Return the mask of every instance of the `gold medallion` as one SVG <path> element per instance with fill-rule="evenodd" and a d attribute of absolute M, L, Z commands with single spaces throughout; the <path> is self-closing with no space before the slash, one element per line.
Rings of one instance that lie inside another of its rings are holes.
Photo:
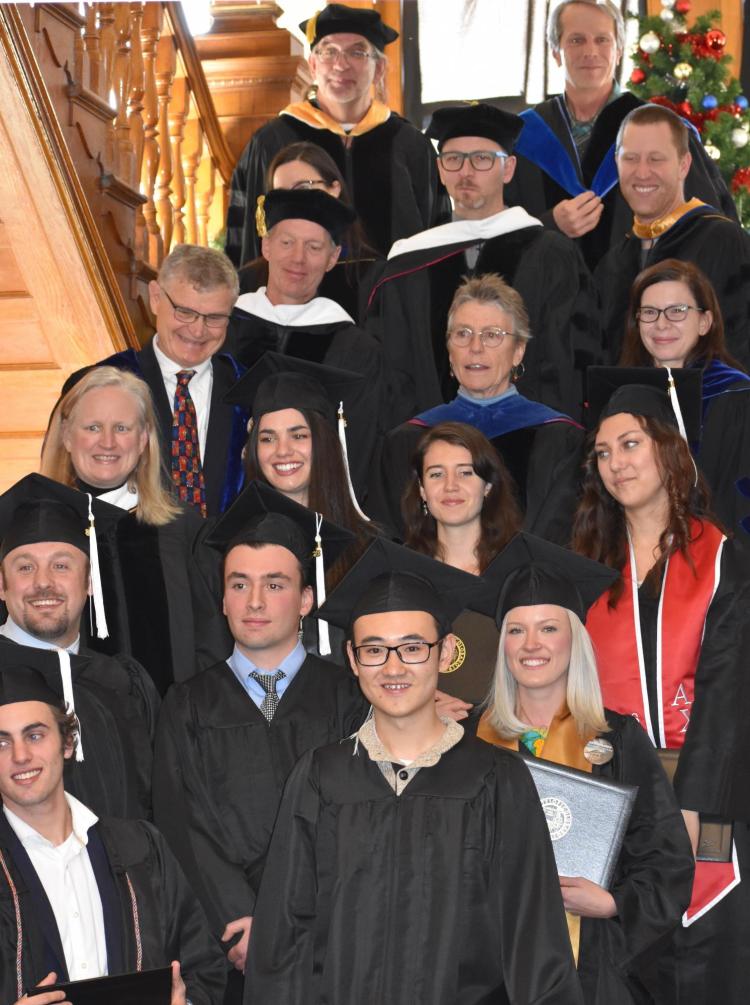
<path fill-rule="evenodd" d="M 453 659 L 448 668 L 439 672 L 446 674 L 452 673 L 458 670 L 462 666 L 465 661 L 466 655 L 466 646 L 460 637 L 455 636 L 455 646 Z"/>

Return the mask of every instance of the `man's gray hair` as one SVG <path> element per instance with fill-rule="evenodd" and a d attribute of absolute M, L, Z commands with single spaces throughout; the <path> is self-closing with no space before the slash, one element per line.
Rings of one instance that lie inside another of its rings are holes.
<path fill-rule="evenodd" d="M 552 51 L 559 51 L 561 36 L 561 16 L 564 10 L 572 4 L 584 4 L 600 8 L 612 18 L 615 29 L 616 44 L 619 51 L 624 51 L 625 41 L 625 26 L 622 12 L 618 4 L 610 0 L 561 0 L 550 12 L 547 27 L 547 41 Z"/>
<path fill-rule="evenodd" d="M 224 287 L 229 288 L 235 300 L 239 294 L 239 282 L 236 270 L 229 258 L 222 252 L 215 249 L 189 244 L 178 244 L 162 262 L 158 275 L 158 282 L 163 285 L 173 278 L 181 279 L 201 293 Z"/>

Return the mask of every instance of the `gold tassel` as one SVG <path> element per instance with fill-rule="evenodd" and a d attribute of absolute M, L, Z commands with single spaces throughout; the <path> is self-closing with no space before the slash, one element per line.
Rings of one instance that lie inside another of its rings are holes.
<path fill-rule="evenodd" d="M 256 230 L 257 234 L 260 238 L 267 236 L 267 229 L 265 211 L 264 212 L 265 195 L 261 195 L 257 197 L 255 216 Z"/>
<path fill-rule="evenodd" d="M 306 28 L 306 38 L 308 45 L 312 48 L 316 33 L 317 25 L 317 21 L 321 11 L 316 11 L 314 15 L 310 18 L 308 20 Z"/>

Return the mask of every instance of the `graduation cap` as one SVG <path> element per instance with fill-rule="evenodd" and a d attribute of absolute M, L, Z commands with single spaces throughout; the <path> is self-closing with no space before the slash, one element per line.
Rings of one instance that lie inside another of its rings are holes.
<path fill-rule="evenodd" d="M 69 544 L 79 549 L 90 559 L 92 592 L 98 638 L 108 638 L 108 632 L 104 608 L 96 532 L 101 533 L 125 515 L 124 510 L 101 501 L 91 495 L 37 474 L 29 474 L 0 496 L 0 561 L 13 550 L 24 545 L 57 541 Z"/>
<path fill-rule="evenodd" d="M 258 197 L 256 205 L 256 230 L 259 236 L 263 237 L 277 224 L 286 219 L 303 219 L 317 224 L 328 232 L 336 245 L 341 244 L 342 235 L 357 217 L 354 210 L 343 202 L 323 191 L 316 189 L 274 189 Z"/>
<path fill-rule="evenodd" d="M 351 8 L 345 5 L 333 3 L 327 6 L 299 24 L 299 28 L 305 33 L 308 44 L 313 48 L 323 38 L 329 35 L 339 33 L 357 34 L 362 36 L 380 51 L 399 37 L 399 33 L 383 22 L 379 13 L 373 10 Z"/>
<path fill-rule="evenodd" d="M 361 374 L 307 361 L 268 350 L 224 396 L 224 403 L 241 406 L 251 412 L 251 422 L 258 422 L 265 414 L 290 408 L 316 411 L 337 428 L 346 472 L 349 491 L 354 507 L 363 519 L 370 521 L 358 504 L 350 476 L 346 435 L 345 401 L 348 407 L 360 394 L 364 387 L 365 378 Z"/>
<path fill-rule="evenodd" d="M 571 610 L 583 621 L 589 608 L 601 594 L 612 586 L 619 576 L 617 571 L 531 534 L 519 532 L 485 570 L 481 578 L 486 588 L 472 608 L 495 619 L 499 629 L 507 612 L 517 607 L 553 604 Z"/>
<path fill-rule="evenodd" d="M 64 702 L 68 712 L 75 714 L 75 707 L 70 656 L 67 651 L 60 649 L 40 649 L 11 643 L 0 645 L 0 705 L 29 701 L 40 701 L 58 708 Z M 79 762 L 84 760 L 79 720 L 78 739 L 75 757 Z"/>
<path fill-rule="evenodd" d="M 436 619 L 441 635 L 450 631 L 451 624 L 462 610 L 470 605 L 469 600 L 481 585 L 477 577 L 382 538 L 376 538 L 367 550 L 343 578 L 316 615 L 344 629 L 349 629 L 355 620 L 363 615 L 402 611 L 424 611 Z"/>
<path fill-rule="evenodd" d="M 434 112 L 426 131 L 428 137 L 437 141 L 439 151 L 448 139 L 467 136 L 488 138 L 500 146 L 510 155 L 523 127 L 523 120 L 518 116 L 485 103 L 472 103 L 458 106 L 443 107 Z"/>
<path fill-rule="evenodd" d="M 612 367 L 595 366 L 587 368 L 587 426 L 596 429 L 602 420 L 615 414 L 626 413 L 655 418 L 678 428 L 682 436 L 689 442 L 697 442 L 700 438 L 702 415 L 702 374 L 699 369 L 658 367 Z"/>
<path fill-rule="evenodd" d="M 216 523 L 205 539 L 206 544 L 226 555 L 231 548 L 240 543 L 274 544 L 286 548 L 297 558 L 306 570 L 315 559 L 316 595 L 318 603 L 322 604 L 326 597 L 324 572 L 356 537 L 350 531 L 324 519 L 320 514 L 298 503 L 264 483 L 256 480 L 248 485 Z M 326 656 L 331 652 L 327 624 L 321 621 L 319 625 L 319 652 Z"/>

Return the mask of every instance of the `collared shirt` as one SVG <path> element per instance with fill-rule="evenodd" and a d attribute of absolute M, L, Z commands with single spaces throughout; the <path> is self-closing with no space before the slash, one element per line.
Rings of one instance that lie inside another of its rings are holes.
<path fill-rule="evenodd" d="M 248 695 L 259 709 L 266 695 L 260 683 L 249 675 L 254 672 L 264 675 L 280 670 L 286 675 L 277 682 L 276 691 L 280 699 L 300 669 L 306 658 L 307 654 L 301 642 L 297 642 L 291 652 L 280 662 L 279 666 L 272 670 L 259 668 L 239 650 L 236 644 L 232 654 L 226 662 Z"/>
<path fill-rule="evenodd" d="M 8 821 L 27 853 L 49 900 L 57 925 L 70 980 L 75 981 L 107 975 L 106 941 L 101 897 L 87 850 L 88 832 L 98 819 L 88 808 L 69 794 L 65 793 L 72 817 L 72 832 L 59 846 L 54 844 L 4 806 L 3 811 Z"/>
<path fill-rule="evenodd" d="M 599 116 L 603 108 L 591 119 L 584 121 L 575 119 L 570 109 L 564 94 L 562 96 L 570 121 L 571 134 L 579 154 L 579 157 L 583 157 L 594 127 Z M 617 81 L 614 81 L 612 89 L 609 97 L 605 103 L 604 108 L 621 95 L 621 90 Z"/>
<path fill-rule="evenodd" d="M 196 371 L 188 386 L 192 400 L 195 406 L 198 424 L 198 432 L 201 460 L 205 461 L 205 451 L 210 412 L 213 378 L 212 357 L 195 366 L 185 367 L 175 362 L 164 354 L 159 347 L 157 333 L 153 342 L 154 351 L 170 403 L 173 409 L 177 382 L 177 372 L 191 368 Z"/>
<path fill-rule="evenodd" d="M 21 645 L 27 646 L 32 648 L 46 650 L 58 650 L 60 647 L 46 640 L 41 640 L 28 633 L 15 623 L 9 616 L 4 624 L 0 626 L 0 635 L 1 635 Z M 78 654 L 80 646 L 80 634 L 72 644 L 66 647 L 68 652 L 72 654 Z"/>
<path fill-rule="evenodd" d="M 400 795 L 421 768 L 431 767 L 438 763 L 442 755 L 456 745 L 464 735 L 464 729 L 459 723 L 449 718 L 441 716 L 440 720 L 446 728 L 436 743 L 410 762 L 396 762 L 385 747 L 377 734 L 374 717 L 367 719 L 356 735 L 370 757 L 378 766 L 396 795 Z"/>

